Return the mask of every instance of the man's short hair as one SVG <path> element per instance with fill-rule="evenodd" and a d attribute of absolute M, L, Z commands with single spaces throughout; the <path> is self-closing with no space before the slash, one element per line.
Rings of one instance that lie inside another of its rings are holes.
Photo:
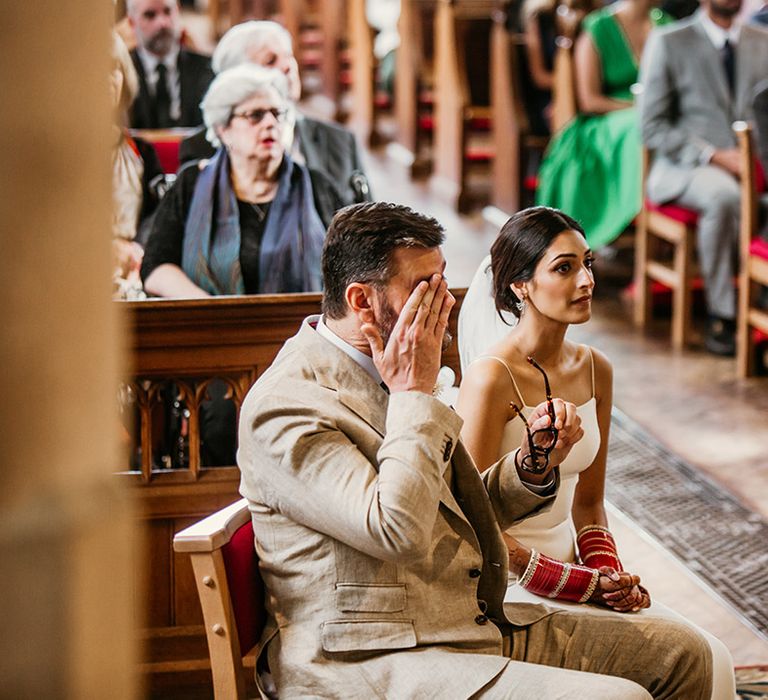
<path fill-rule="evenodd" d="M 219 73 L 225 70 L 250 61 L 249 51 L 258 51 L 267 40 L 273 36 L 279 36 L 292 51 L 292 38 L 288 30 L 279 23 L 269 20 L 249 20 L 233 26 L 221 37 L 212 55 L 211 63 L 214 73 Z"/>
<path fill-rule="evenodd" d="M 337 212 L 330 224 L 325 241 L 322 258 L 322 270 L 324 285 L 322 312 L 330 319 L 344 318 L 348 310 L 345 294 L 348 285 L 355 282 L 367 283 L 383 289 L 397 272 L 393 264 L 393 253 L 399 247 L 436 248 L 444 242 L 444 229 L 436 219 L 415 212 L 406 206 L 382 202 L 352 204 Z"/>

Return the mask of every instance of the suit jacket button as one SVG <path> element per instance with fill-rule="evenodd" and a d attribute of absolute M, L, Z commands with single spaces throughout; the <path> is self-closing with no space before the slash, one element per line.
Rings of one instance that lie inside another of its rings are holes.
<path fill-rule="evenodd" d="M 448 439 L 448 440 L 445 446 L 443 454 L 443 459 L 445 463 L 450 459 L 452 452 L 453 447 L 453 443 L 452 439 Z"/>
<path fill-rule="evenodd" d="M 470 569 L 469 576 L 471 578 L 476 578 L 480 576 L 481 574 L 481 570 L 476 568 Z"/>
<path fill-rule="evenodd" d="M 475 622 L 479 625 L 484 625 L 488 622 L 488 618 L 485 614 L 480 614 L 475 617 Z"/>

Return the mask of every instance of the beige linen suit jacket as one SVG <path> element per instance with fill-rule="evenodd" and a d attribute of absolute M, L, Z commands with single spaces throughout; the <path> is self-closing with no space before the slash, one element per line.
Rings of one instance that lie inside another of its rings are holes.
<path fill-rule="evenodd" d="M 695 168 L 703 164 L 702 157 L 712 149 L 733 148 L 737 145 L 731 124 L 736 120 L 752 120 L 754 115 L 752 105 L 756 85 L 768 75 L 768 30 L 761 26 L 743 25 L 735 51 L 735 91 L 731 98 L 720 55 L 703 28 L 701 9 L 690 18 L 656 29 L 651 34 L 644 49 L 639 78 L 643 88 L 639 102 L 643 143 L 655 153 L 647 184 L 648 193 L 653 201 L 666 202 L 678 198 L 689 184 Z"/>
<path fill-rule="evenodd" d="M 500 627 L 510 622 L 525 626 L 553 612 L 544 605 L 518 604 L 504 611 L 503 598 L 507 583 L 507 551 L 499 530 L 549 505 L 552 498 L 536 496 L 520 482 L 512 459 L 502 460 L 480 476 L 458 437 L 462 420 L 440 400 L 414 391 L 388 395 L 356 362 L 317 333 L 308 319 L 250 391 L 241 409 L 238 462 L 242 471 L 241 492 L 249 501 L 266 594 L 268 621 L 262 642 L 281 698 L 468 698 L 505 668 Z"/>

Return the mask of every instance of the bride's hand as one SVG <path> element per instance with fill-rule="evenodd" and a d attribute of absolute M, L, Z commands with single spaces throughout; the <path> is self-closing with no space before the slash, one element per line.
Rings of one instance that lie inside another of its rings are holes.
<path fill-rule="evenodd" d="M 563 462 L 568 455 L 571 449 L 581 438 L 584 434 L 580 418 L 577 413 L 575 404 L 555 397 L 552 401 L 552 406 L 555 418 L 554 426 L 558 431 L 558 437 L 555 447 L 549 456 L 549 470 Z M 531 414 L 528 420 L 531 433 L 550 427 L 551 420 L 547 401 L 538 404 Z M 524 437 L 521 446 L 521 458 L 529 452 L 528 439 Z"/>
<path fill-rule="evenodd" d="M 650 607 L 650 597 L 648 592 L 640 583 L 640 577 L 626 572 L 618 572 L 609 567 L 602 567 L 598 569 L 600 575 L 597 588 L 590 601 L 599 604 L 609 607 L 618 612 L 635 612 L 641 609 Z"/>

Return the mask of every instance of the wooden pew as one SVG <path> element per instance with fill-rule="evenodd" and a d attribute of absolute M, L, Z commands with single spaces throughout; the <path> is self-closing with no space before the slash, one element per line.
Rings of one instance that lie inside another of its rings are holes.
<path fill-rule="evenodd" d="M 471 162 L 490 159 L 490 147 L 485 155 L 471 149 L 470 132 L 472 123 L 490 120 L 488 53 L 490 46 L 491 16 L 496 3 L 491 0 L 438 0 L 435 21 L 435 123 L 434 144 L 434 172 L 431 183 L 435 192 L 461 212 L 466 212 L 475 202 L 477 195 L 469 190 L 468 171 Z"/>
<path fill-rule="evenodd" d="M 228 382 L 237 411 L 252 382 L 269 366 L 285 340 L 296 333 L 304 317 L 320 311 L 320 294 L 295 294 L 213 298 L 209 300 L 157 300 L 119 303 L 128 329 L 131 372 L 119 392 L 123 414 L 137 414 L 134 432 L 139 438 L 140 451 L 128 445 L 116 477 L 133 487 L 144 535 L 141 573 L 137 577 L 137 599 L 143 607 L 141 639 L 144 647 L 141 667 L 150 697 L 191 697 L 193 690 L 210 686 L 210 670 L 202 617 L 188 556 L 175 554 L 172 544 L 174 533 L 237 499 L 240 473 L 235 466 L 205 467 L 200 465 L 199 408 L 208 381 L 216 377 Z M 157 465 L 171 461 L 151 459 L 159 428 L 155 415 L 161 402 L 159 391 L 169 381 L 185 393 L 188 416 L 188 465 L 183 468 L 162 468 Z M 455 340 L 442 360 L 460 377 L 457 344 Z M 466 289 L 452 290 L 457 299 L 450 321 L 450 330 L 456 338 L 458 313 Z"/>
<path fill-rule="evenodd" d="M 374 55 L 374 31 L 368 22 L 365 10 L 366 0 L 347 0 L 348 16 L 348 29 L 351 69 L 351 96 L 352 100 L 349 125 L 360 141 L 370 147 L 378 145 L 381 141 L 381 135 L 377 129 L 376 90 L 376 77 L 378 62 Z"/>
<path fill-rule="evenodd" d="M 436 0 L 402 0 L 398 27 L 400 38 L 400 45 L 397 51 L 394 88 L 394 94 L 397 147 L 410 162 L 411 175 L 417 178 L 425 175 L 431 170 L 431 153 L 426 153 L 431 137 L 420 121 L 420 104 L 422 95 L 433 88 L 434 19 Z"/>
<path fill-rule="evenodd" d="M 520 72 L 522 68 L 520 58 L 525 46 L 525 36 L 509 33 L 506 11 L 498 9 L 493 13 L 493 25 L 491 35 L 491 114 L 493 140 L 492 183 L 491 204 L 506 215 L 510 215 L 522 208 L 530 153 L 534 151 L 543 152 L 548 142 L 547 137 L 532 135 L 524 103 L 524 98 Z"/>

